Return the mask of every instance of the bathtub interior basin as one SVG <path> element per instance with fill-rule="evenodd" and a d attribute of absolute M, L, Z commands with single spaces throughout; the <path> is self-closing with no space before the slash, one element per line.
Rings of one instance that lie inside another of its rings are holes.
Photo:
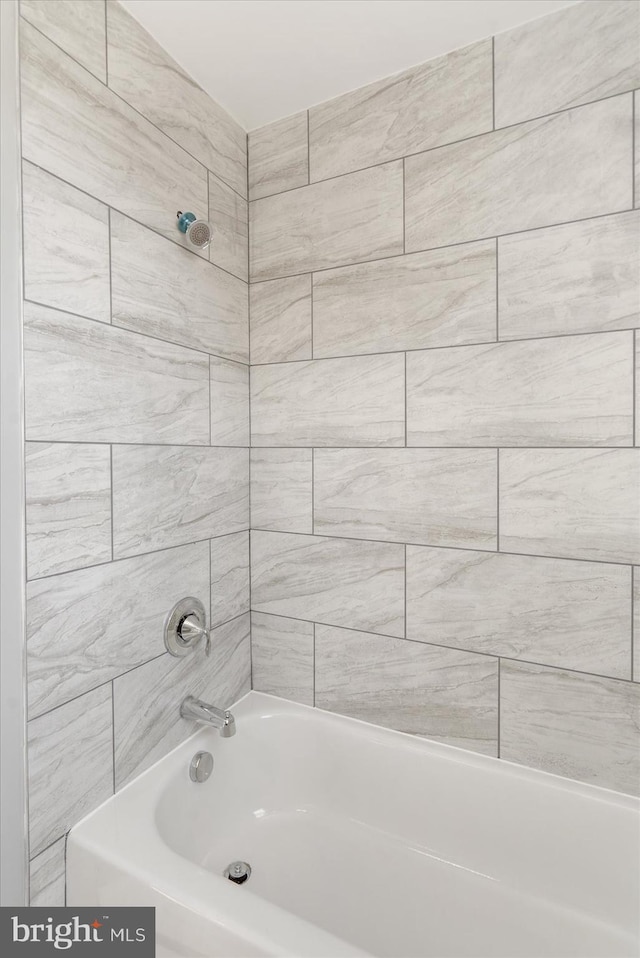
<path fill-rule="evenodd" d="M 480 958 L 615 958 L 638 955 L 640 894 L 640 803 L 636 799 L 253 692 L 234 707 L 238 734 L 227 740 L 203 728 L 71 830 L 67 853 L 68 903 L 75 905 L 153 904 L 157 906 L 158 956 L 225 956 L 262 955 L 328 958 L 351 955 Z M 214 755 L 214 769 L 206 783 L 196 784 L 189 777 L 190 759 L 200 749 Z M 222 876 L 227 865 L 238 859 L 249 863 L 253 872 L 247 882 L 238 886 Z"/>

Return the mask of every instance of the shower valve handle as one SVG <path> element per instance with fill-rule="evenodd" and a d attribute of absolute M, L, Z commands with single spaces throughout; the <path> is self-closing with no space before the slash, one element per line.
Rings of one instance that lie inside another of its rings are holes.
<path fill-rule="evenodd" d="M 178 633 L 183 642 L 187 645 L 192 646 L 196 644 L 202 637 L 205 642 L 205 653 L 207 657 L 210 656 L 211 648 L 211 639 L 209 630 L 199 622 L 197 616 L 193 613 L 185 616 L 178 628 Z"/>

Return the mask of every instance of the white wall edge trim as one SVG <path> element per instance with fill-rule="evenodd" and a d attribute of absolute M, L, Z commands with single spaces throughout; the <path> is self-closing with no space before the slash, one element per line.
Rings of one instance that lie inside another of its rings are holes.
<path fill-rule="evenodd" d="M 26 708 L 25 588 L 26 572 L 24 461 L 24 431 L 22 319 L 22 266 L 20 120 L 18 19 L 18 0 L 3 0 L 0 4 L 0 138 L 3 147 L 0 168 L 0 764 L 0 812 L 1 834 L 0 875 L 0 903 L 4 906 L 18 906 L 28 903 Z"/>

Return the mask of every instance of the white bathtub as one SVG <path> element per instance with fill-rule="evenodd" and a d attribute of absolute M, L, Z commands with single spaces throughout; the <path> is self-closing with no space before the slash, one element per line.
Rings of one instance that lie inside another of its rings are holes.
<path fill-rule="evenodd" d="M 148 904 L 157 906 L 158 958 L 272 955 L 296 958 L 368 955 L 539 958 L 638 955 L 640 803 L 635 799 L 252 692 L 234 708 L 238 735 L 227 740 L 204 728 L 76 826 L 69 837 L 67 857 L 68 903 L 74 905 Z M 206 784 L 191 783 L 188 772 L 191 757 L 202 748 L 214 753 L 215 767 Z M 225 866 L 237 859 L 248 861 L 254 870 L 248 882 L 238 886 L 221 877 Z"/>

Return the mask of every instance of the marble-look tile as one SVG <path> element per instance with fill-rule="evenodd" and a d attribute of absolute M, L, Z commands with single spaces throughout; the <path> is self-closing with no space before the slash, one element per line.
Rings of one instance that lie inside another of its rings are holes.
<path fill-rule="evenodd" d="M 501 716 L 500 754 L 502 758 L 603 787 L 640 795 L 640 750 L 638 746 L 638 732 L 640 725 L 640 687 L 633 683 L 531 665 L 503 662 L 501 666 L 500 700 Z"/>
<path fill-rule="evenodd" d="M 314 532 L 326 535 L 473 548 L 496 549 L 496 510 L 497 474 L 495 450 L 437 449 L 392 449 L 378 450 L 316 449 L 315 454 L 314 481 Z"/>
<path fill-rule="evenodd" d="M 405 423 L 404 372 L 404 355 L 395 354 L 257 366 L 251 370 L 251 414 L 252 444 L 256 446 L 316 446 L 365 445 L 396 446 L 404 444 Z"/>
<path fill-rule="evenodd" d="M 580 108 L 487 134 L 406 159 L 406 252 L 535 228 L 627 209 L 632 205 L 629 166 L 631 146 L 631 93 Z"/>
<path fill-rule="evenodd" d="M 197 664 L 189 657 L 179 659 L 166 654 L 116 679 L 114 685 L 115 782 L 118 789 L 153 764 L 197 730 L 196 723 L 181 718 L 179 714 L 180 704 L 187 695 L 203 698 L 221 708 L 228 708 L 251 688 L 250 615 L 246 614 L 213 630 L 211 636 L 211 655 L 208 659 L 200 652 Z"/>
<path fill-rule="evenodd" d="M 27 443 L 25 452 L 26 494 L 27 572 L 30 579 L 111 560 L 110 448 L 106 445 Z"/>
<path fill-rule="evenodd" d="M 314 357 L 380 352 L 492 341 L 496 339 L 496 264 L 495 241 L 489 240 L 479 243 L 409 255 L 376 262 L 323 271 L 313 276 L 313 341 Z"/>
<path fill-rule="evenodd" d="M 244 449 L 199 447 L 114 445 L 113 450 L 113 539 L 114 557 L 119 558 L 245 530 L 249 525 L 249 451 Z"/>
<path fill-rule="evenodd" d="M 119 561 L 32 582 L 27 586 L 27 637 L 29 713 L 32 718 L 98 686 L 164 652 L 163 629 L 165 619 L 176 602 L 188 595 L 196 595 L 207 608 L 209 601 L 209 543 L 196 544 Z"/>
<path fill-rule="evenodd" d="M 313 533 L 313 451 L 309 449 L 266 448 L 251 450 L 251 527 L 264 530 L 303 533 Z"/>
<path fill-rule="evenodd" d="M 251 531 L 252 609 L 259 611 L 400 636 L 404 634 L 404 547 L 400 545 L 314 536 Z"/>
<path fill-rule="evenodd" d="M 209 213 L 208 218 L 212 227 L 212 240 L 209 249 L 209 260 L 246 282 L 248 281 L 248 215 L 247 200 L 209 172 Z"/>
<path fill-rule="evenodd" d="M 640 86 L 640 5 L 626 0 L 596 0 L 596 2 L 579 3 L 495 36 L 495 123 L 500 127 L 617 94 Z"/>
<path fill-rule="evenodd" d="M 30 861 L 29 866 L 29 906 L 34 907 L 60 907 L 65 905 L 65 860 L 66 838 L 61 838 Z"/>
<path fill-rule="evenodd" d="M 632 570 L 633 582 L 633 633 L 634 637 L 633 652 L 633 680 L 640 683 L 640 567 L 635 566 Z"/>
<path fill-rule="evenodd" d="M 210 543 L 211 569 L 211 625 L 216 626 L 249 611 L 250 603 L 249 536 L 249 531 L 245 531 L 212 539 Z"/>
<path fill-rule="evenodd" d="M 29 163 L 23 163 L 23 181 L 24 294 L 27 299 L 110 323 L 109 260 L 109 229 L 107 208 L 97 201 Z"/>
<path fill-rule="evenodd" d="M 324 182 L 254 201 L 250 205 L 250 249 L 251 277 L 253 281 L 273 278 L 403 253 L 403 169 L 401 160 Z"/>
<path fill-rule="evenodd" d="M 250 285 L 250 331 L 252 363 L 265 363 L 312 359 L 312 322 L 311 275 L 301 275 Z"/>
<path fill-rule="evenodd" d="M 26 303 L 24 313 L 26 439 L 89 442 L 126 442 L 209 443 L 209 361 L 206 355 L 183 347 L 162 342 L 104 324 Z"/>
<path fill-rule="evenodd" d="M 516 339 L 541 336 L 626 329 L 640 325 L 640 214 L 635 211 L 503 237 L 498 240 L 499 258 L 499 339 Z"/>
<path fill-rule="evenodd" d="M 309 109 L 309 144 L 310 176 L 312 182 L 432 148 L 436 146 L 492 130 L 492 39 L 485 39 L 350 92 Z"/>
<path fill-rule="evenodd" d="M 640 450 L 590 450 L 586 449 L 512 450 L 500 451 L 500 547 L 503 551 L 625 563 L 640 562 Z"/>
<path fill-rule="evenodd" d="M 112 296 L 113 324 L 234 360 L 248 362 L 248 306 L 246 285 L 240 280 L 202 258 L 165 241 L 162 237 L 117 212 L 111 213 Z"/>
<path fill-rule="evenodd" d="M 631 331 L 418 351 L 407 355 L 407 445 L 492 446 L 633 445 L 633 335 Z"/>
<path fill-rule="evenodd" d="M 634 185 L 635 201 L 633 205 L 640 208 L 640 95 L 637 90 L 633 96 L 634 111 L 633 126 L 633 143 L 635 151 L 634 164 Z"/>
<path fill-rule="evenodd" d="M 630 678 L 630 608 L 631 576 L 628 568 L 589 562 L 408 546 L 407 551 L 407 637 L 419 641 L 626 679 Z"/>
<path fill-rule="evenodd" d="M 104 0 L 36 0 L 20 0 L 21 16 L 104 83 L 106 83 L 106 46 L 105 7 Z"/>
<path fill-rule="evenodd" d="M 308 144 L 308 123 L 307 110 L 269 124 L 249 133 L 248 137 L 249 199 L 252 200 L 309 184 Z"/>
<path fill-rule="evenodd" d="M 371 634 L 316 625 L 315 682 L 317 707 L 493 756 L 497 755 L 498 711 L 498 662 L 494 658 Z"/>
<path fill-rule="evenodd" d="M 35 856 L 66 834 L 71 827 L 110 796 L 113 791 L 112 704 L 111 685 L 96 689 L 29 722 L 28 731 L 29 846 L 31 855 Z M 134 705 L 139 709 L 139 699 Z"/>
<path fill-rule="evenodd" d="M 211 445 L 220 446 L 250 446 L 249 424 L 249 366 L 222 359 L 210 357 L 210 393 Z"/>
<path fill-rule="evenodd" d="M 247 187 L 246 134 L 239 124 L 189 76 L 119 3 L 108 0 L 107 11 L 109 86 L 135 108 L 236 191 L 246 197 Z M 194 211 L 198 215 L 205 215 L 203 207 Z M 192 208 L 185 205 L 177 208 Z"/>
<path fill-rule="evenodd" d="M 251 617 L 252 687 L 256 690 L 308 705 L 314 705 L 314 624 L 309 622 L 254 612 Z"/>
<path fill-rule="evenodd" d="M 176 210 L 192 209 L 204 216 L 207 206 L 207 171 L 184 150 L 27 23 L 23 22 L 21 33 L 21 90 L 22 146 L 24 158 L 161 233 L 180 245 L 186 245 L 186 239 L 176 226 Z"/>

